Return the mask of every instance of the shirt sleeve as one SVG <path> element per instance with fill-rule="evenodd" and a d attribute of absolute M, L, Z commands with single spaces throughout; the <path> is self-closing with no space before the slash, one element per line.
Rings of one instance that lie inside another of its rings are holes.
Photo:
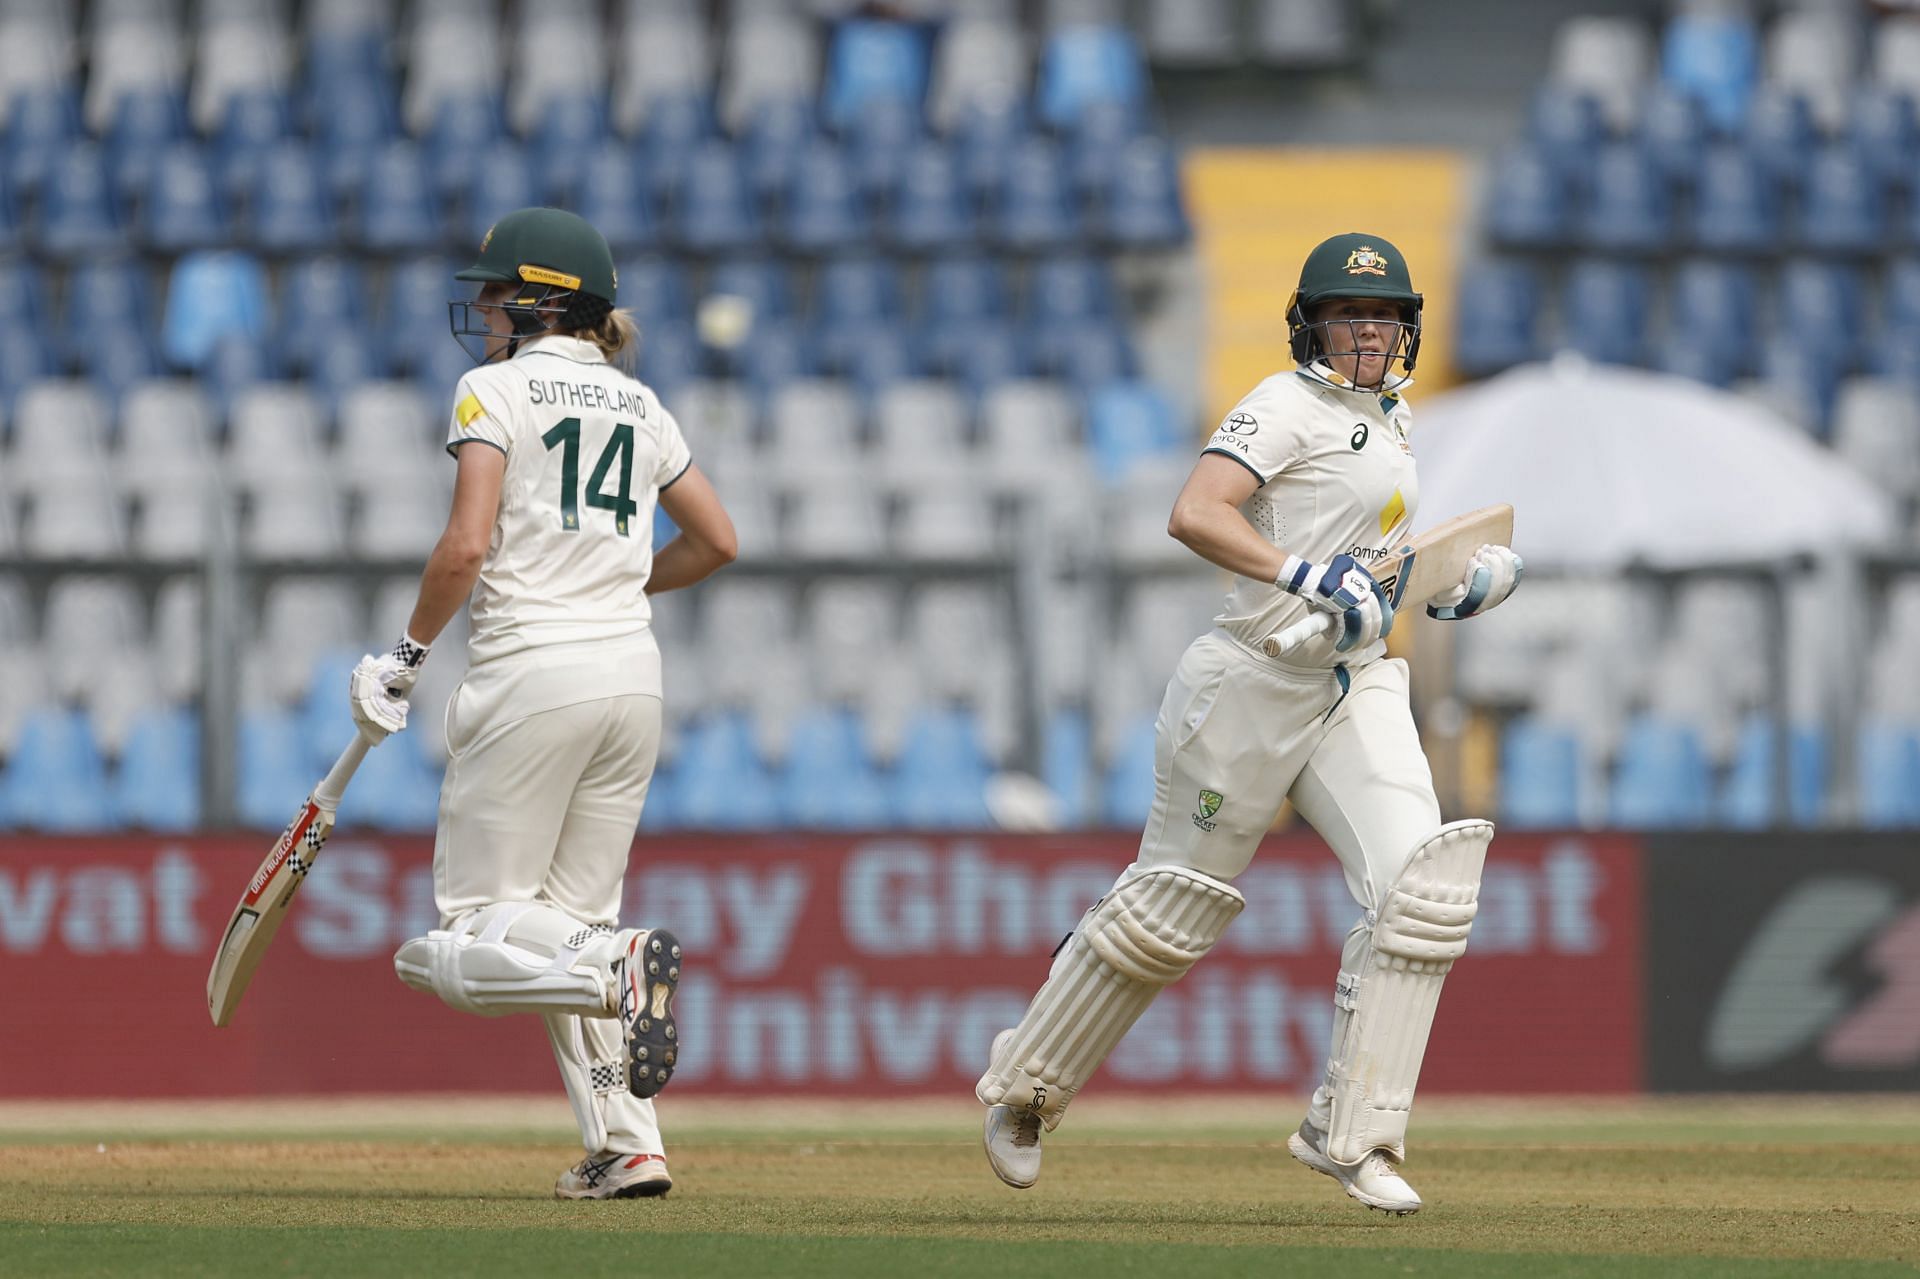
<path fill-rule="evenodd" d="M 1256 388 L 1229 412 L 1209 438 L 1202 453 L 1218 453 L 1243 465 L 1264 485 L 1272 480 L 1295 459 L 1297 430 L 1281 420 L 1278 397 L 1262 393 L 1264 388 Z"/>
<path fill-rule="evenodd" d="M 659 457 L 654 479 L 656 488 L 665 489 L 681 477 L 692 464 L 691 452 L 677 421 L 664 406 L 660 406 L 661 427 Z"/>
<path fill-rule="evenodd" d="M 492 389 L 481 385 L 481 380 L 470 372 L 462 377 L 455 390 L 455 402 L 450 419 L 446 447 L 449 454 L 456 454 L 461 445 L 478 441 L 491 445 L 505 454 L 510 452 L 512 438 L 506 415 L 501 411 L 497 396 Z"/>

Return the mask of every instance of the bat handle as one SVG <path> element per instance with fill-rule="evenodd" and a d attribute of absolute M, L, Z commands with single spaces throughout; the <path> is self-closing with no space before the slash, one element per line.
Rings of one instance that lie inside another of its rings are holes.
<path fill-rule="evenodd" d="M 357 734 L 329 771 L 314 789 L 312 798 L 315 806 L 331 818 L 338 808 L 348 783 L 367 753 L 370 744 Z"/>
<path fill-rule="evenodd" d="M 1334 613 L 1318 611 L 1288 627 L 1267 637 L 1262 643 L 1262 649 L 1270 657 L 1283 657 L 1311 640 L 1328 634 L 1339 617 Z"/>

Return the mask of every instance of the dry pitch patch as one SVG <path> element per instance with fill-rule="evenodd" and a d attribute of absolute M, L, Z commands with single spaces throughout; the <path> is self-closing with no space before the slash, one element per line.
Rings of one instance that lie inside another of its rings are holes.
<path fill-rule="evenodd" d="M 888 1275 L 1268 1275 L 1335 1266 L 1346 1275 L 1871 1275 L 1920 1273 L 1920 1100 L 1910 1098 L 1541 1103 L 1425 1102 L 1408 1171 L 1429 1202 L 1422 1215 L 1401 1221 L 1365 1211 L 1284 1152 L 1296 1104 L 1260 1099 L 1166 1107 L 1095 1097 L 1077 1102 L 1071 1124 L 1050 1138 L 1042 1185 L 1022 1194 L 994 1182 L 976 1145 L 976 1107 L 925 1102 L 841 1108 L 773 1102 L 664 1104 L 676 1189 L 666 1200 L 579 1204 L 548 1199 L 553 1177 L 575 1157 L 565 1104 L 548 1098 L 0 1106 L 0 1274 L 473 1274 Z"/>

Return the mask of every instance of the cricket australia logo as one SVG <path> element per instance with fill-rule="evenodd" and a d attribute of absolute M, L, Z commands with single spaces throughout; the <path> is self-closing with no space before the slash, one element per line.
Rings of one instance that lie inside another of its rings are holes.
<path fill-rule="evenodd" d="M 1199 811 L 1192 815 L 1193 822 L 1200 829 L 1207 832 L 1213 831 L 1218 824 L 1211 819 L 1218 813 L 1224 799 L 1222 793 L 1209 789 L 1203 789 L 1198 792 L 1198 803 Z"/>

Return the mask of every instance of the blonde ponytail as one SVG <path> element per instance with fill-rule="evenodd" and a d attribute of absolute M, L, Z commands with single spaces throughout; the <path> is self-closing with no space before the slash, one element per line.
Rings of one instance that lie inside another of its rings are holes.
<path fill-rule="evenodd" d="M 575 331 L 574 335 L 594 344 L 612 364 L 630 372 L 638 354 L 639 328 L 630 311 L 623 308 L 615 308 L 594 325 Z"/>

